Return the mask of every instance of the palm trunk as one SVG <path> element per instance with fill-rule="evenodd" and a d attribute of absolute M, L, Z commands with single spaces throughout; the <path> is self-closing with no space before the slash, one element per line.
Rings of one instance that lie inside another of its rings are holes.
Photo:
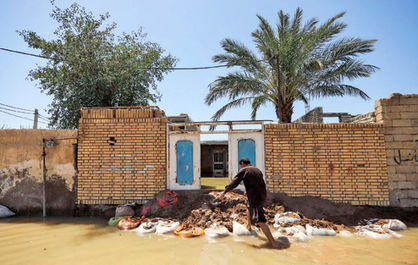
<path fill-rule="evenodd" d="M 276 111 L 276 115 L 279 120 L 279 122 L 284 123 L 291 123 L 292 116 L 293 112 L 293 102 L 287 102 L 289 103 L 280 104 L 280 106 L 276 106 L 275 111 Z"/>

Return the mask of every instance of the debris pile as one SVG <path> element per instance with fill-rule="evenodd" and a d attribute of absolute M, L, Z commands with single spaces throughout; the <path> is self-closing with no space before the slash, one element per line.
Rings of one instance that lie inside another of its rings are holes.
<path fill-rule="evenodd" d="M 184 237 L 193 237 L 205 234 L 210 238 L 215 238 L 231 235 L 254 235 L 260 232 L 256 229 L 248 231 L 245 225 L 247 221 L 247 199 L 243 192 L 235 191 L 227 193 L 223 200 L 219 200 L 220 191 L 177 193 L 169 191 L 167 196 L 160 194 L 137 211 L 138 216 L 145 215 L 141 220 L 141 224 L 138 223 L 138 219 L 125 218 L 121 220 L 125 227 L 132 227 L 137 234 L 142 235 L 150 233 L 167 234 L 174 234 Z M 353 226 L 318 218 L 309 218 L 301 212 L 293 210 L 288 206 L 283 204 L 271 194 L 264 208 L 267 221 L 272 228 L 276 238 L 287 236 L 292 241 L 304 242 L 314 236 L 350 236 L 354 234 L 376 238 L 402 237 L 394 231 L 406 230 L 406 225 L 397 219 L 373 219 L 365 220 L 362 225 Z M 331 211 L 332 207 L 338 207 L 338 205 L 329 201 L 319 204 L 317 208 L 323 207 L 327 211 Z M 344 205 L 343 215 L 357 210 L 353 206 Z M 136 223 L 129 226 L 129 221 Z"/>

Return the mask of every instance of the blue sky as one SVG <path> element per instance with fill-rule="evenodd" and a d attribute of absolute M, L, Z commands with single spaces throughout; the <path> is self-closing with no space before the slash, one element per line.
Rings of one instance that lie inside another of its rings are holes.
<path fill-rule="evenodd" d="M 77 2 L 95 14 L 109 12 L 111 16 L 110 21 L 114 21 L 118 24 L 117 33 L 134 31 L 142 26 L 144 32 L 148 34 L 148 40 L 158 42 L 166 51 L 179 58 L 178 67 L 202 66 L 212 65 L 212 56 L 222 52 L 219 44 L 221 40 L 227 37 L 238 40 L 253 48 L 251 33 L 259 25 L 255 14 L 260 14 L 273 24 L 277 22 L 277 13 L 280 9 L 292 14 L 298 6 L 304 10 L 304 18 L 316 17 L 322 22 L 342 11 L 348 12 L 342 19 L 349 26 L 340 36 L 351 36 L 378 40 L 375 51 L 362 59 L 381 68 L 369 78 L 357 80 L 351 83 L 362 89 L 372 98 L 368 102 L 356 97 L 330 98 L 316 100 L 311 103 L 311 108 L 322 106 L 325 112 L 346 112 L 357 114 L 373 111 L 375 100 L 389 95 L 394 92 L 406 94 L 418 93 L 418 17 L 416 13 L 418 1 L 353 0 L 347 1 L 325 0 L 297 1 L 293 0 L 259 1 L 185 1 L 181 0 L 173 1 L 81 0 Z M 223 100 L 211 106 L 204 105 L 204 98 L 208 91 L 208 85 L 220 75 L 227 73 L 227 69 L 170 72 L 159 85 L 159 90 L 163 95 L 162 99 L 157 105 L 169 115 L 188 113 L 194 121 L 209 120 L 214 112 L 227 101 Z M 0 47 L 8 48 L 37 53 L 38 51 L 30 49 L 15 30 L 29 29 L 37 32 L 43 37 L 52 38 L 56 23 L 48 16 L 52 8 L 48 0 L 10 0 L 0 2 Z M 38 64 L 43 65 L 43 59 L 8 53 L 0 50 L 0 103 L 31 109 L 38 108 L 42 114 L 52 99 L 39 91 L 36 83 L 27 79 L 28 72 Z M 30 128 L 32 123 L 0 113 L 0 127 L 13 128 Z M 250 106 L 245 106 L 225 113 L 222 120 L 250 119 Z M 257 119 L 276 119 L 272 105 L 260 109 Z M 294 119 L 304 114 L 304 104 L 296 103 L 294 110 Z M 63 8 L 69 6 L 73 1 L 56 0 L 56 4 Z"/>

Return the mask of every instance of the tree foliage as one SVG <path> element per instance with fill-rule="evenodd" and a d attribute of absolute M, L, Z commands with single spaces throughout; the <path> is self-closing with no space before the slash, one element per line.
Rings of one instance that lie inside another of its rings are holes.
<path fill-rule="evenodd" d="M 53 97 L 53 101 L 49 106 L 48 112 L 51 116 L 50 125 L 59 128 L 77 128 L 80 115 L 80 107 L 117 106 L 123 106 L 146 105 L 157 102 L 161 96 L 157 89 L 157 82 L 161 81 L 170 68 L 175 66 L 177 59 L 169 54 L 165 54 L 165 50 L 158 44 L 146 40 L 146 36 L 141 29 L 130 34 L 124 33 L 116 37 L 113 31 L 117 28 L 115 23 L 106 24 L 109 17 L 108 13 L 103 15 L 95 16 L 76 3 L 65 9 L 58 8 L 52 1 L 54 8 L 50 15 L 59 25 L 54 32 L 55 39 L 48 40 L 29 30 L 18 31 L 30 47 L 41 50 L 41 55 L 49 58 L 45 65 L 39 66 L 29 72 L 29 78 L 38 82 L 41 91 Z"/>
<path fill-rule="evenodd" d="M 346 96 L 344 95 L 359 96 L 364 99 L 369 99 L 368 95 L 360 89 L 345 82 L 361 77 L 369 77 L 378 67 L 366 64 L 358 56 L 373 51 L 375 40 L 364 40 L 357 38 L 335 38 L 348 26 L 338 20 L 345 14 L 341 13 L 319 25 L 319 21 L 314 18 L 302 23 L 302 10 L 298 8 L 292 17 L 280 10 L 278 14 L 279 21 L 276 27 L 272 27 L 263 17 L 259 16 L 259 27 L 251 34 L 257 49 L 256 54 L 240 42 L 228 38 L 220 42 L 225 53 L 214 56 L 212 61 L 226 64 L 230 67 L 239 67 L 238 71 L 219 77 L 211 83 L 205 101 L 209 105 L 221 98 L 226 97 L 230 100 L 212 116 L 212 120 L 218 120 L 228 109 L 249 103 L 252 107 L 251 117 L 255 120 L 257 111 L 261 105 L 270 103 L 274 106 L 276 115 L 280 122 L 291 122 L 294 102 L 299 100 L 306 103 L 310 97 Z"/>

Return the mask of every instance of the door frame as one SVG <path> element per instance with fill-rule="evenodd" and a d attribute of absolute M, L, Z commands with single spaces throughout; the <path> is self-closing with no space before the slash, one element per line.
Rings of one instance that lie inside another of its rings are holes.
<path fill-rule="evenodd" d="M 177 122 L 175 121 L 167 123 L 167 159 L 166 163 L 167 171 L 167 188 L 175 190 L 192 190 L 201 189 L 201 162 L 200 135 L 205 134 L 228 134 L 228 154 L 227 158 L 228 178 L 230 181 L 238 172 L 238 141 L 242 139 L 251 139 L 255 141 L 256 155 L 256 164 L 263 174 L 264 180 L 266 180 L 265 171 L 265 158 L 264 127 L 265 122 L 274 122 L 271 120 L 240 120 L 236 121 L 207 121 L 197 122 L 187 121 Z M 176 144 L 178 140 L 189 140 L 193 142 L 193 153 L 194 181 L 192 185 L 180 185 L 176 183 Z M 229 130 L 215 131 L 202 131 L 200 126 L 218 126 L 223 125 L 228 126 Z M 261 125 L 261 129 L 238 129 L 232 128 L 236 125 Z M 243 184 L 238 187 L 244 189 Z"/>
<path fill-rule="evenodd" d="M 257 167 L 262 171 L 264 180 L 266 180 L 265 175 L 265 164 L 264 141 L 264 135 L 262 131 L 258 132 L 232 132 L 228 134 L 228 144 L 229 168 L 228 177 L 230 182 L 233 177 L 239 172 L 238 165 L 239 161 L 238 154 L 238 142 L 243 139 L 250 139 L 254 140 L 255 144 L 256 160 L 255 162 Z"/>
<path fill-rule="evenodd" d="M 201 189 L 200 162 L 200 133 L 188 133 L 186 134 L 173 134 L 169 135 L 169 174 L 167 180 L 167 188 L 175 190 L 194 190 Z M 193 142 L 193 181 L 191 185 L 181 185 L 177 183 L 177 166 L 176 147 L 177 141 L 187 140 Z"/>

